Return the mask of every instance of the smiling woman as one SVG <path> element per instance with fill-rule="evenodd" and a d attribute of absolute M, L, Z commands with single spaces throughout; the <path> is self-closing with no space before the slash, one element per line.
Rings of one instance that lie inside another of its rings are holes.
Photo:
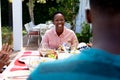
<path fill-rule="evenodd" d="M 47 31 L 46 32 L 44 36 L 43 37 L 42 41 L 41 42 L 42 44 L 46 43 L 47 44 L 49 48 L 56 49 L 57 49 L 62 45 L 65 43 L 71 45 L 69 46 L 73 46 L 77 47 L 78 43 L 78 40 L 75 34 L 72 30 L 68 29 L 64 26 L 65 22 L 64 14 L 61 12 L 55 12 L 53 15 L 53 21 L 54 27 Z"/>

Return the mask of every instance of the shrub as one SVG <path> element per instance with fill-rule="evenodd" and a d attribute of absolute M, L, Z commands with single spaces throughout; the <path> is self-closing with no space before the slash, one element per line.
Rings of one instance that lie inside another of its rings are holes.
<path fill-rule="evenodd" d="M 27 34 L 26 30 L 23 30 L 22 32 L 23 36 Z"/>
<path fill-rule="evenodd" d="M 92 37 L 92 33 L 90 29 L 90 25 L 88 23 L 84 22 L 82 24 L 82 29 L 81 33 L 76 33 L 76 35 L 78 39 L 79 42 L 82 42 L 89 43 L 90 38 Z"/>
<path fill-rule="evenodd" d="M 13 37 L 12 28 L 10 27 L 2 27 L 2 43 L 4 44 L 5 43 L 9 43 L 11 46 L 13 42 Z"/>

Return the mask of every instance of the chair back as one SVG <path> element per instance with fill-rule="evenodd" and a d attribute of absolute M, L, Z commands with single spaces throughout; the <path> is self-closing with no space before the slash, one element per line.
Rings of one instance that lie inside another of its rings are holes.
<path fill-rule="evenodd" d="M 24 25 L 27 32 L 29 33 L 32 29 L 33 28 L 29 26 L 29 23 L 27 23 Z"/>
<path fill-rule="evenodd" d="M 29 26 L 32 27 L 36 26 L 35 25 L 32 21 L 30 23 L 29 21 Z"/>
<path fill-rule="evenodd" d="M 48 29 L 48 25 L 44 24 L 39 24 L 40 28 L 40 35 L 43 36 Z"/>

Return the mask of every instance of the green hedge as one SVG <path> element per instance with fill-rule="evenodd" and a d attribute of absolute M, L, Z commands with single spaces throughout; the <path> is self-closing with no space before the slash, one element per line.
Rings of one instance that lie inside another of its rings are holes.
<path fill-rule="evenodd" d="M 76 33 L 76 35 L 78 39 L 79 42 L 82 42 L 89 43 L 90 38 L 92 37 L 92 33 L 90 29 L 90 25 L 88 23 L 84 22 L 82 24 L 82 29 L 81 33 Z"/>
<path fill-rule="evenodd" d="M 13 41 L 13 36 L 12 29 L 9 27 L 2 27 L 2 43 L 8 43 L 12 45 Z"/>
<path fill-rule="evenodd" d="M 11 27 L 2 27 L 2 43 L 4 44 L 5 43 L 9 43 L 11 46 L 13 43 L 13 32 Z M 23 36 L 27 34 L 26 30 L 23 30 L 22 32 Z"/>

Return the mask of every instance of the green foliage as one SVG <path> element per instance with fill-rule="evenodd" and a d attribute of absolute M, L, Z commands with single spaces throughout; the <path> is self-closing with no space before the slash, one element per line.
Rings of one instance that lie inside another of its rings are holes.
<path fill-rule="evenodd" d="M 76 33 L 76 37 L 77 36 L 79 42 L 81 42 L 81 40 L 80 33 Z"/>
<path fill-rule="evenodd" d="M 46 0 L 37 0 L 38 3 L 46 3 Z"/>
<path fill-rule="evenodd" d="M 2 30 L 2 43 L 4 44 L 5 43 L 9 43 L 11 46 L 13 42 L 13 32 L 11 27 L 5 26 L 1 28 Z M 26 30 L 23 30 L 22 32 L 23 36 L 27 34 Z"/>
<path fill-rule="evenodd" d="M 58 5 L 59 6 L 49 8 L 49 13 L 50 17 L 55 11 L 60 11 L 64 13 L 66 21 L 68 21 L 72 24 L 74 23 L 72 22 L 75 18 L 76 14 L 77 14 L 79 9 L 79 5 L 77 4 L 79 4 L 79 0 L 56 0 L 56 2 Z"/>
<path fill-rule="evenodd" d="M 89 43 L 89 41 L 92 36 L 92 34 L 90 29 L 90 25 L 88 23 L 84 22 L 82 24 L 82 29 L 81 33 L 76 33 L 77 37 L 79 41 L 80 42 L 84 42 Z"/>
<path fill-rule="evenodd" d="M 27 34 L 26 30 L 23 30 L 22 32 L 23 36 Z"/>
<path fill-rule="evenodd" d="M 52 16 L 52 14 L 56 11 L 58 10 L 54 7 L 50 7 L 52 8 L 49 8 L 49 15 Z M 51 19 L 52 19 L 52 18 L 51 17 Z"/>
<path fill-rule="evenodd" d="M 8 27 L 2 27 L 2 43 L 4 44 L 5 43 L 9 43 L 11 46 L 13 42 L 13 37 L 12 28 L 7 26 Z"/>
<path fill-rule="evenodd" d="M 33 0 L 35 1 L 34 4 L 35 5 L 34 8 L 33 13 L 34 11 L 34 21 L 36 25 L 40 23 L 45 23 L 47 21 L 52 19 L 51 16 L 54 12 L 60 10 L 58 11 L 62 11 L 65 15 L 66 21 L 67 21 L 71 22 L 72 25 L 72 21 L 74 18 L 75 20 L 75 15 L 77 14 L 79 7 L 79 0 Z M 10 16 L 10 9 L 11 7 L 8 1 L 9 0 L 2 0 L 1 3 L 1 14 L 2 26 L 9 26 L 10 24 L 11 17 Z M 31 20 L 28 8 L 28 6 L 26 4 L 30 1 L 28 0 L 24 0 L 22 3 L 22 8 L 23 16 L 22 14 L 23 21 L 23 25 L 31 21 L 30 18 Z"/>

